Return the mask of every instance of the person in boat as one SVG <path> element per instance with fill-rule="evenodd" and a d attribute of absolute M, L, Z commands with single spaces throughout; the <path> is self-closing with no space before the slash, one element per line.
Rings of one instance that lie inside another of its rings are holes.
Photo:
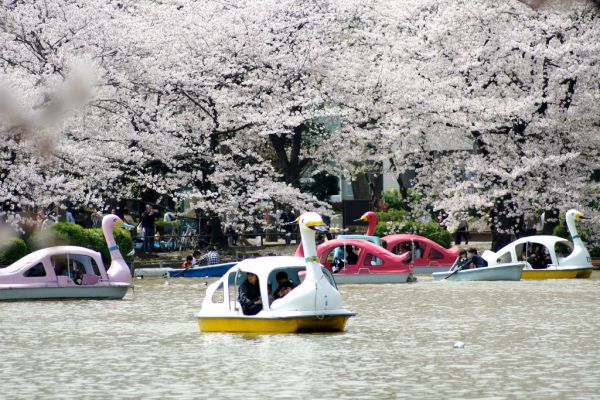
<path fill-rule="evenodd" d="M 398 247 L 397 253 L 398 255 L 402 255 L 406 253 L 410 252 L 410 250 L 406 243 L 400 243 Z"/>
<path fill-rule="evenodd" d="M 530 264 L 533 269 L 543 269 L 547 268 L 547 265 L 551 263 L 550 257 L 545 252 L 541 245 L 537 244 L 533 244 L 531 248 L 531 253 L 526 257 L 526 261 Z"/>
<path fill-rule="evenodd" d="M 351 245 L 347 245 L 345 246 L 346 256 L 346 262 L 348 265 L 352 265 L 357 263 L 358 261 L 358 256 L 354 251 L 353 247 Z"/>
<path fill-rule="evenodd" d="M 477 249 L 473 248 L 469 248 L 468 253 L 467 251 L 469 258 L 470 262 L 469 263 L 469 268 L 480 268 L 487 267 L 488 265 L 487 261 L 481 257 L 477 254 Z"/>
<path fill-rule="evenodd" d="M 539 262 L 540 268 L 547 268 L 552 262 L 551 258 L 548 251 L 546 247 L 542 245 L 539 245 L 537 254 Z"/>
<path fill-rule="evenodd" d="M 255 315 L 260 312 L 263 308 L 259 285 L 258 276 L 252 273 L 248 273 L 245 281 L 240 285 L 239 289 L 238 300 L 241 306 L 244 315 Z"/>
<path fill-rule="evenodd" d="M 453 269 L 456 270 L 461 270 L 465 268 L 468 268 L 468 266 L 471 261 L 468 257 L 467 251 L 463 249 L 459 253 L 458 257 L 454 264 Z"/>
<path fill-rule="evenodd" d="M 71 277 L 74 283 L 81 286 L 83 278 L 83 274 L 79 266 L 74 266 L 73 270 L 71 274 Z"/>
<path fill-rule="evenodd" d="M 283 282 L 282 282 L 275 293 L 274 298 L 275 299 L 279 299 L 283 297 L 289 293 L 294 287 L 293 281 L 287 280 Z"/>
<path fill-rule="evenodd" d="M 419 246 L 418 242 L 413 242 L 415 241 L 411 242 L 411 259 L 418 259 L 422 258 L 422 251 Z"/>
<path fill-rule="evenodd" d="M 196 260 L 198 265 L 205 264 L 209 266 L 212 265 L 220 264 L 221 261 L 219 252 L 218 251 L 217 247 L 213 245 L 211 249 L 203 256 Z"/>
<path fill-rule="evenodd" d="M 191 268 L 193 264 L 193 258 L 190 254 L 190 256 L 187 256 L 185 261 L 181 264 L 181 268 L 186 269 Z"/>
<path fill-rule="evenodd" d="M 289 279 L 287 273 L 284 271 L 279 271 L 276 275 L 276 279 L 278 284 L 277 288 L 273 294 L 274 300 L 282 297 L 294 288 L 295 284 Z M 285 291 L 285 294 L 282 294 L 282 291 Z"/>
<path fill-rule="evenodd" d="M 197 249 L 193 251 L 192 258 L 192 266 L 196 266 L 199 265 L 199 260 L 201 256 L 201 254 L 200 250 Z"/>

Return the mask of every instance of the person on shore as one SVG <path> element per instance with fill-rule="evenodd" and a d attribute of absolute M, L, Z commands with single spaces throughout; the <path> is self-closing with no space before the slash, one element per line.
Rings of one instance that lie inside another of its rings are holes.
<path fill-rule="evenodd" d="M 73 212 L 72 206 L 68 205 L 66 209 L 65 218 L 66 222 L 76 224 Z"/>
<path fill-rule="evenodd" d="M 296 217 L 291 210 L 290 206 L 286 206 L 284 212 L 281 214 L 280 219 L 281 226 L 284 233 L 285 242 L 288 246 L 290 244 L 292 239 L 295 227 L 293 223 L 295 221 Z"/>
<path fill-rule="evenodd" d="M 97 228 L 101 227 L 102 223 L 103 216 L 102 212 L 94 208 L 92 211 L 90 218 L 91 218 L 92 226 L 93 228 Z"/>
<path fill-rule="evenodd" d="M 155 229 L 155 221 L 159 214 L 158 210 L 152 208 L 150 204 L 146 204 L 146 208 L 141 217 L 141 225 L 143 229 L 144 235 L 144 240 L 142 248 L 142 252 L 152 253 L 154 251 Z"/>
<path fill-rule="evenodd" d="M 123 211 L 123 221 L 124 221 L 130 225 L 135 226 L 135 220 L 133 219 L 133 215 L 131 215 L 131 211 L 129 211 L 129 208 L 124 208 Z"/>
<path fill-rule="evenodd" d="M 245 281 L 240 285 L 239 289 L 238 300 L 241 306 L 244 315 L 256 315 L 262 310 L 263 306 L 260 291 L 258 276 L 252 273 L 248 273 Z"/>
<path fill-rule="evenodd" d="M 468 223 L 466 219 L 462 219 L 459 223 L 458 227 L 455 233 L 455 245 L 460 245 L 463 238 L 465 240 L 465 244 L 469 244 L 469 240 Z"/>
<path fill-rule="evenodd" d="M 57 213 L 52 210 L 47 213 L 47 218 L 43 221 L 41 229 L 44 230 L 48 229 L 53 225 L 57 223 L 58 219 Z"/>

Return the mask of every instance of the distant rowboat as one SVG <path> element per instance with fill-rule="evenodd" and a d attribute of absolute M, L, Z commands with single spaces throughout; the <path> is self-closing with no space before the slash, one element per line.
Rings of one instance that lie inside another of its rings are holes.
<path fill-rule="evenodd" d="M 181 268 L 161 267 L 135 268 L 133 276 L 139 279 L 148 278 L 173 278 L 182 277 L 189 278 L 212 277 L 222 277 L 229 269 L 237 264 L 237 262 L 228 262 L 230 263 L 214 264 L 216 265 L 194 267 L 186 269 Z"/>
<path fill-rule="evenodd" d="M 437 272 L 432 274 L 434 280 L 444 280 L 444 279 L 456 281 L 520 281 L 522 273 L 525 263 L 512 263 L 510 264 L 504 264 L 479 268 L 465 269 L 456 272 L 452 270 L 443 272 Z"/>

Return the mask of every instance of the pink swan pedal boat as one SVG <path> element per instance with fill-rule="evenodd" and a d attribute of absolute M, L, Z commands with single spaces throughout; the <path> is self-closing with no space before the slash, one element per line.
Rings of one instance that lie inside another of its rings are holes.
<path fill-rule="evenodd" d="M 131 286 L 131 274 L 128 266 L 124 260 L 115 241 L 112 229 L 124 225 L 128 227 L 120 218 L 114 215 L 106 215 L 102 222 L 102 228 L 111 256 L 111 265 L 106 271 L 100 253 L 83 247 L 73 246 L 58 246 L 42 249 L 31 253 L 5 268 L 0 270 L 0 301 L 13 300 L 91 299 L 122 299 Z"/>
<path fill-rule="evenodd" d="M 370 284 L 415 282 L 415 278 L 411 266 L 406 262 L 408 255 L 396 255 L 369 241 L 361 239 L 333 239 L 320 244 L 317 249 L 317 256 L 324 267 L 334 273 L 334 277 L 337 284 Z M 346 260 L 339 271 L 335 270 L 336 258 L 345 260 L 344 249 L 352 248 L 357 256 L 355 261 L 350 263 Z M 296 256 L 304 257 L 304 250 L 302 246 L 297 249 Z"/>
<path fill-rule="evenodd" d="M 413 259 L 409 257 L 405 259 L 405 263 L 411 266 L 415 274 L 420 275 L 424 274 L 427 275 L 438 272 L 446 272 L 452 267 L 458 256 L 461 249 L 455 246 L 448 249 L 425 237 L 417 235 L 416 234 L 394 234 L 382 237 L 381 239 L 383 247 L 395 254 L 402 255 L 406 250 L 402 250 L 402 245 L 406 245 L 406 249 L 410 249 L 411 245 L 414 244 L 420 249 L 421 257 Z M 370 211 L 363 214 L 359 220 L 368 222 L 368 226 L 366 235 L 374 235 L 378 220 L 376 213 Z"/>

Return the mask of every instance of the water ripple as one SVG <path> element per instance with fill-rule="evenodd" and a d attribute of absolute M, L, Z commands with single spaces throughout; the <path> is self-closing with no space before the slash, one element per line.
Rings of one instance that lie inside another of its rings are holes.
<path fill-rule="evenodd" d="M 600 381 L 594 374 L 600 356 L 598 279 L 508 282 L 438 282 L 425 278 L 414 284 L 400 285 L 347 285 L 341 287 L 346 306 L 359 314 L 349 322 L 344 334 L 277 335 L 200 334 L 193 313 L 199 310 L 206 289 L 205 280 L 177 279 L 164 286 L 164 279 L 136 281 L 136 288 L 122 301 L 88 301 L 0 303 L 0 351 L 2 361 L 0 371 L 0 398 L 21 399 L 96 399 L 209 399 L 262 399 L 266 397 L 332 399 L 413 398 L 466 398 L 489 399 L 518 398 L 599 398 Z M 456 341 L 464 341 L 464 348 L 452 348 Z"/>

